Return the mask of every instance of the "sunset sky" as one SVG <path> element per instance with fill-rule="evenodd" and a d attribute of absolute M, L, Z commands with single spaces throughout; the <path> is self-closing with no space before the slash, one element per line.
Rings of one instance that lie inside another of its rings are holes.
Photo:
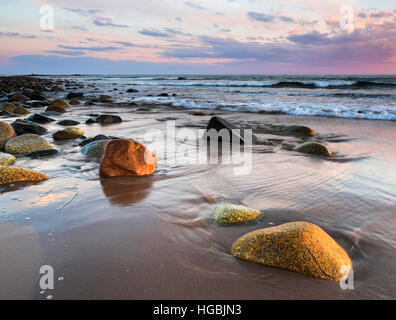
<path fill-rule="evenodd" d="M 98 0 L 94 1 L 74 0 L 0 0 L 0 74 L 43 73 L 49 74 L 78 73 L 152 73 L 203 73 L 310 74 L 325 73 L 330 74 L 373 73 L 396 74 L 396 0 L 359 1 L 319 0 L 172 0 Z M 347 4 L 353 9 L 354 31 L 340 28 L 341 8 Z M 43 16 L 40 12 L 40 6 L 50 5 L 54 11 L 54 29 L 48 30 L 39 25 Z"/>

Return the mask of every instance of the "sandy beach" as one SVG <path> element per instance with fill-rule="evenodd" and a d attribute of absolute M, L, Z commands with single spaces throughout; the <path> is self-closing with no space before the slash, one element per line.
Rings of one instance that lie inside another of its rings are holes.
<path fill-rule="evenodd" d="M 252 167 L 248 174 L 235 175 L 233 171 L 238 164 L 171 163 L 157 154 L 158 162 L 153 175 L 144 177 L 99 178 L 99 160 L 80 153 L 80 140 L 53 141 L 52 134 L 62 128 L 55 122 L 44 125 L 48 131 L 44 135 L 59 151 L 58 155 L 37 159 L 17 156 L 16 165 L 37 170 L 48 175 L 48 180 L 36 183 L 18 183 L 0 186 L 0 298 L 53 299 L 381 299 L 396 298 L 394 213 L 396 196 L 396 150 L 394 143 L 394 121 L 367 120 L 194 109 L 163 105 L 133 105 L 126 103 L 99 103 L 84 105 L 85 98 L 80 98 L 82 103 L 71 107 L 63 114 L 56 117 L 56 121 L 67 119 L 78 120 L 86 138 L 101 134 L 137 140 L 155 151 L 156 142 L 144 141 L 147 130 L 158 129 L 165 133 L 170 121 L 175 121 L 177 131 L 186 127 L 198 135 L 199 129 L 204 129 L 212 116 L 216 114 L 239 126 L 252 129 L 259 141 L 251 149 Z M 309 221 L 323 228 L 346 250 L 353 262 L 354 290 L 342 290 L 338 282 L 321 280 L 285 270 L 263 266 L 236 259 L 230 252 L 231 244 L 245 232 L 293 221 Z M 230 202 L 255 208 L 264 213 L 264 218 L 255 224 L 222 227 L 213 221 L 214 202 Z M 317 134 L 309 138 L 264 132 L 263 124 L 304 125 L 313 129 Z M 335 157 L 326 159 L 296 152 L 291 148 L 308 140 L 321 142 L 335 153 Z M 55 271 L 55 289 L 44 293 L 38 285 L 40 275 L 37 270 L 43 265 L 52 265 Z M 121 116 L 122 123 L 103 125 L 97 123 L 85 124 L 92 114 L 111 114 Z M 196 140 L 176 140 L 174 153 L 179 157 L 184 145 L 196 149 Z M 49 99 L 60 98 L 73 89 L 60 93 L 45 93 Z M 22 116 L 6 115 L 0 120 L 10 123 Z M 45 107 L 34 107 L 29 111 L 36 113 L 45 111 Z"/>

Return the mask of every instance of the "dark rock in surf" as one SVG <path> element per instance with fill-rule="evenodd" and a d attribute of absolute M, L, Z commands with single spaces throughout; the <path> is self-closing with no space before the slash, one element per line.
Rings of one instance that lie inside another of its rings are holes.
<path fill-rule="evenodd" d="M 32 134 L 42 135 L 46 133 L 47 129 L 40 125 L 34 122 L 27 120 L 17 119 L 11 124 L 17 134 L 20 135 L 28 133 L 34 133 Z"/>
<path fill-rule="evenodd" d="M 55 120 L 51 118 L 41 114 L 31 114 L 26 120 L 41 124 L 44 124 L 49 123 L 55 121 Z"/>
<path fill-rule="evenodd" d="M 92 124 L 96 123 L 98 122 L 94 119 L 91 118 L 87 120 L 86 119 L 85 124 L 91 125 L 89 124 Z"/>
<path fill-rule="evenodd" d="M 42 95 L 34 92 L 33 92 L 30 96 L 30 100 L 37 100 L 42 101 L 47 99 Z"/>
<path fill-rule="evenodd" d="M 47 157 L 55 155 L 59 153 L 59 151 L 55 149 L 42 149 L 44 150 L 40 150 L 29 153 L 24 156 L 28 157 L 33 158 L 38 158 Z"/>
<path fill-rule="evenodd" d="M 129 89 L 125 92 L 130 93 L 135 93 L 139 92 L 139 90 L 131 88 L 132 89 Z"/>
<path fill-rule="evenodd" d="M 104 114 L 106 115 L 101 115 L 96 118 L 96 121 L 101 124 L 106 124 L 121 123 L 122 121 L 122 120 L 119 116 L 115 115 L 110 115 Z"/>
<path fill-rule="evenodd" d="M 74 126 L 80 124 L 80 122 L 73 120 L 65 119 L 67 120 L 63 120 L 56 123 L 59 125 L 66 126 Z"/>
<path fill-rule="evenodd" d="M 255 144 L 257 141 L 257 137 L 253 134 L 238 126 L 232 124 L 226 120 L 217 116 L 213 116 L 210 120 L 207 126 L 206 131 L 203 138 L 208 140 L 213 139 L 217 139 L 222 142 L 227 141 L 233 143 L 246 144 Z"/>
<path fill-rule="evenodd" d="M 113 139 L 105 135 L 101 134 L 99 134 L 92 138 L 86 139 L 80 142 L 79 145 L 82 147 L 92 142 L 100 140 L 109 140 Z"/>
<path fill-rule="evenodd" d="M 296 147 L 295 150 L 299 152 L 304 153 L 322 156 L 329 157 L 333 157 L 334 155 L 327 147 L 322 144 L 314 142 L 308 142 Z"/>
<path fill-rule="evenodd" d="M 70 92 L 66 97 L 66 99 L 69 99 L 67 100 L 77 98 L 82 98 L 84 97 L 84 93 L 80 92 Z"/>

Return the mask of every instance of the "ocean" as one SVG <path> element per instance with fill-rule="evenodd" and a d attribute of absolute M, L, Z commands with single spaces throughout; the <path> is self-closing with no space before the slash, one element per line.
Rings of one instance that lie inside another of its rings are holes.
<path fill-rule="evenodd" d="M 329 75 L 325 76 L 267 75 L 75 75 L 73 76 L 50 76 L 50 78 L 59 78 L 73 80 L 87 84 L 95 83 L 104 90 L 103 94 L 108 94 L 113 96 L 116 102 L 134 102 L 138 104 L 166 104 L 179 107 L 210 109 L 233 111 L 269 113 L 280 113 L 303 116 L 319 116 L 381 120 L 396 120 L 396 76 L 373 76 Z M 137 93 L 127 93 L 121 94 L 113 88 L 132 87 L 140 91 Z M 162 93 L 168 93 L 170 96 L 157 96 Z M 92 88 L 92 93 L 97 93 Z"/>

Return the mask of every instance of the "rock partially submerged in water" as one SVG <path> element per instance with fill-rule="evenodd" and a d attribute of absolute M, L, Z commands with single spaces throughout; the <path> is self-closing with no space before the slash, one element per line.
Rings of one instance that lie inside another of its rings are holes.
<path fill-rule="evenodd" d="M 265 265 L 289 270 L 324 279 L 338 281 L 349 273 L 352 263 L 348 255 L 342 247 L 324 231 L 319 227 L 313 224 L 306 222 L 293 222 L 258 230 L 245 234 L 235 241 L 231 249 L 231 253 L 238 258 L 249 261 Z"/>
<path fill-rule="evenodd" d="M 282 125 L 266 124 L 264 128 L 264 130 L 271 134 L 288 135 L 294 136 L 305 137 L 314 136 L 316 133 L 310 128 L 306 126 L 292 125 Z"/>
<path fill-rule="evenodd" d="M 113 137 L 109 137 L 105 135 L 101 134 L 97 135 L 95 137 L 86 139 L 80 142 L 79 145 L 82 147 L 92 142 L 100 140 L 110 140 L 115 138 Z"/>
<path fill-rule="evenodd" d="M 49 123 L 55 121 L 55 119 L 53 119 L 44 115 L 35 113 L 31 115 L 26 119 L 28 120 L 36 123 L 43 124 Z"/>
<path fill-rule="evenodd" d="M 64 101 L 59 99 L 56 99 L 51 102 L 51 106 L 55 106 L 60 107 L 64 109 L 70 108 L 71 106 L 71 105 Z"/>
<path fill-rule="evenodd" d="M 239 144 L 254 144 L 257 142 L 257 138 L 254 134 L 250 133 L 242 128 L 232 124 L 226 120 L 218 116 L 213 116 L 210 120 L 207 126 L 203 139 L 211 140 L 212 139 L 216 139 L 223 142 L 229 142 Z"/>
<path fill-rule="evenodd" d="M 113 102 L 112 97 L 108 95 L 100 95 L 99 99 L 98 100 L 103 103 L 109 103 Z"/>
<path fill-rule="evenodd" d="M 59 106 L 51 105 L 46 108 L 46 113 L 51 112 L 55 112 L 61 114 L 65 113 L 66 111 L 65 109 Z"/>
<path fill-rule="evenodd" d="M 21 114 L 19 115 L 29 114 L 30 112 L 29 110 L 22 106 L 16 106 L 12 112 L 15 114 Z"/>
<path fill-rule="evenodd" d="M 141 176 L 149 175 L 153 173 L 157 160 L 156 155 L 153 153 L 143 145 L 134 140 L 120 139 L 116 139 L 108 142 L 105 148 L 103 156 L 100 165 L 99 173 L 101 177 L 113 177 L 126 175 Z"/>
<path fill-rule="evenodd" d="M 82 92 L 70 92 L 66 97 L 66 99 L 84 98 L 82 97 L 84 97 L 84 93 Z"/>
<path fill-rule="evenodd" d="M 14 167 L 0 166 L 0 185 L 2 184 L 6 184 L 18 182 L 29 181 L 38 181 L 47 180 L 48 176 L 40 172 L 24 168 L 18 167 Z"/>
<path fill-rule="evenodd" d="M 7 153 L 16 154 L 20 154 L 33 152 L 39 150 L 52 148 L 51 144 L 44 138 L 38 135 L 34 134 L 25 134 L 10 139 L 5 142 L 4 148 Z"/>
<path fill-rule="evenodd" d="M 6 166 L 11 164 L 15 162 L 16 160 L 16 159 L 13 155 L 6 153 L 0 152 L 0 166 Z"/>
<path fill-rule="evenodd" d="M 82 137 L 80 136 L 84 134 L 84 131 L 79 129 L 75 127 L 69 127 L 58 131 L 53 134 L 53 138 L 56 140 L 63 140 L 76 139 Z"/>
<path fill-rule="evenodd" d="M 333 157 L 334 155 L 327 147 L 322 144 L 314 142 L 308 142 L 296 147 L 295 150 L 299 152 L 304 153 L 316 155 L 329 157 Z"/>
<path fill-rule="evenodd" d="M 34 122 L 27 120 L 17 119 L 11 124 L 13 127 L 16 133 L 20 135 L 22 134 L 31 133 L 39 135 L 43 135 L 47 132 L 46 128 Z"/>
<path fill-rule="evenodd" d="M 12 103 L 6 103 L 2 106 L 2 110 L 4 110 L 8 112 L 13 112 L 13 110 L 14 110 L 16 106 Z"/>
<path fill-rule="evenodd" d="M 80 124 L 80 122 L 73 120 L 65 119 L 67 120 L 62 120 L 56 123 L 59 125 L 64 126 L 74 126 Z"/>
<path fill-rule="evenodd" d="M 104 139 L 106 140 L 99 140 L 91 142 L 81 148 L 81 153 L 88 156 L 95 157 L 100 157 L 102 156 L 107 143 L 111 140 L 108 139 Z"/>
<path fill-rule="evenodd" d="M 69 104 L 72 105 L 77 105 L 81 104 L 81 101 L 80 101 L 76 99 L 73 99 L 69 101 Z"/>
<path fill-rule="evenodd" d="M 117 116 L 118 115 L 102 114 L 96 118 L 96 122 L 100 123 L 101 124 L 108 124 L 117 123 L 121 123 L 122 121 L 121 117 Z"/>
<path fill-rule="evenodd" d="M 44 150 L 40 150 L 29 153 L 24 156 L 28 157 L 33 158 L 38 158 L 47 157 L 55 155 L 59 153 L 59 151 L 55 149 L 42 149 Z"/>
<path fill-rule="evenodd" d="M 9 139 L 16 136 L 15 130 L 14 129 L 10 124 L 6 122 L 0 121 L 0 148 L 1 150 L 4 146 L 4 143 Z"/>
<path fill-rule="evenodd" d="M 241 223 L 256 221 L 264 215 L 260 211 L 240 205 L 225 203 L 220 203 L 215 205 L 215 209 L 214 218 L 217 223 L 225 225 L 236 224 L 243 224 Z"/>

